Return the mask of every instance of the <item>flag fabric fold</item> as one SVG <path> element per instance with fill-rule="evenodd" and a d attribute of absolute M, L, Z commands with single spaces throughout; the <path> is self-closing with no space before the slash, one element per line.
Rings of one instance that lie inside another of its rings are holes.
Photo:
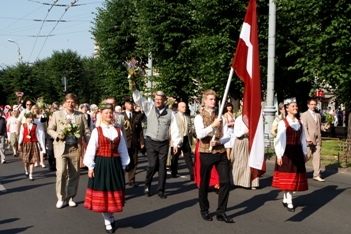
<path fill-rule="evenodd" d="M 261 175 L 265 172 L 264 147 L 264 142 L 263 119 L 261 107 L 261 90 L 260 71 L 257 22 L 256 5 L 256 0 L 250 0 L 247 10 L 234 57 L 232 67 L 235 71 L 237 75 L 244 83 L 243 107 L 242 116 L 243 121 L 249 130 L 249 150 L 250 154 L 249 159 L 249 165 L 251 168 L 252 179 L 253 179 Z"/>

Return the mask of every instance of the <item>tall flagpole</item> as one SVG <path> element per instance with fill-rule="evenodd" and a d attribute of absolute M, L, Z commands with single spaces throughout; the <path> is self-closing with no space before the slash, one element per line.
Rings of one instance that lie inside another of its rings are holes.
<path fill-rule="evenodd" d="M 274 105 L 274 80 L 275 74 L 274 76 L 275 70 L 275 46 L 276 24 L 276 6 L 274 0 L 270 0 L 269 5 L 269 21 L 268 44 L 268 51 L 267 84 L 267 88 L 266 105 L 264 110 L 265 116 L 265 133 L 269 135 L 271 134 L 270 132 L 272 124 L 274 120 L 276 111 L 277 111 Z"/>
<path fill-rule="evenodd" d="M 231 81 L 233 76 L 234 69 L 232 67 L 231 69 L 228 78 L 225 90 L 223 95 L 221 104 L 219 110 L 217 119 L 221 119 L 224 107 L 226 105 L 226 101 L 228 94 L 230 86 Z M 217 128 L 215 128 L 214 133 L 212 139 L 212 141 L 214 141 L 216 136 L 217 130 Z M 212 150 L 212 146 L 210 146 L 210 151 Z"/>

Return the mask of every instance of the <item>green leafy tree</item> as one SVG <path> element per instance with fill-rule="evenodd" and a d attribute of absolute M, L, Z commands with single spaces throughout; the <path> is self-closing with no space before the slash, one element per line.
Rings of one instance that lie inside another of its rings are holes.
<path fill-rule="evenodd" d="M 311 95 L 315 89 L 328 85 L 332 86 L 336 95 L 338 95 L 339 102 L 349 103 L 351 92 L 349 88 L 351 84 L 351 68 L 349 64 L 351 41 L 351 21 L 349 17 L 351 9 L 350 1 L 344 0 L 310 1 L 296 0 L 292 1 L 282 0 L 277 1 L 279 11 L 278 14 L 285 18 L 284 23 L 285 30 L 291 31 L 285 33 L 283 39 L 289 44 L 289 48 L 286 48 L 286 54 L 294 63 L 290 63 L 288 68 L 295 73 L 297 81 L 308 82 L 313 88 L 310 93 Z"/>
<path fill-rule="evenodd" d="M 137 1 L 132 1 L 120 0 L 116 1 L 110 0 L 106 0 L 103 7 L 99 8 L 94 21 L 94 25 L 92 29 L 92 33 L 99 48 L 98 52 L 99 62 L 103 69 L 99 75 L 99 83 L 102 97 L 113 95 L 117 97 L 120 101 L 125 96 L 130 94 L 128 88 L 127 71 L 123 64 L 127 60 L 132 56 L 134 56 L 142 61 L 146 61 L 146 57 L 136 51 L 136 35 L 137 31 L 135 22 L 133 21 L 136 10 L 136 5 Z"/>

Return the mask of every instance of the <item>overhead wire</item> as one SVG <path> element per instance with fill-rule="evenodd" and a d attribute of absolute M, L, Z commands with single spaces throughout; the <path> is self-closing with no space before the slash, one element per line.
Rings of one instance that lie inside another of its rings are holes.
<path fill-rule="evenodd" d="M 46 19 L 47 19 L 48 16 L 51 10 L 55 5 L 58 1 L 59 0 L 55 0 L 54 2 L 48 10 L 48 11 L 42 23 L 36 38 L 35 37 L 35 41 L 31 51 L 30 55 L 28 59 L 29 62 L 30 60 L 30 59 L 32 55 L 36 45 L 37 41 L 39 37 L 38 37 L 42 29 Z M 50 34 L 51 33 L 47 34 L 50 35 Z"/>
<path fill-rule="evenodd" d="M 59 19 L 60 20 L 61 20 L 71 6 L 75 5 L 75 3 L 79 0 L 74 0 L 71 4 L 67 6 L 64 12 Z M 37 60 L 39 57 L 46 43 L 48 37 L 46 37 L 44 41 L 43 45 L 40 50 L 38 55 L 37 56 L 35 60 Z M 59 23 L 59 20 L 48 34 L 49 35 L 53 32 Z"/>

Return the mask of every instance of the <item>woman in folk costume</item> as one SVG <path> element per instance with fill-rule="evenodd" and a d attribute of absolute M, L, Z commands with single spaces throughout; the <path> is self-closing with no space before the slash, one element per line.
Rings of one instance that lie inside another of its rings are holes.
<path fill-rule="evenodd" d="M 125 200 L 125 184 L 124 169 L 129 163 L 129 156 L 124 137 L 121 130 L 113 125 L 113 104 L 102 104 L 100 107 L 102 120 L 101 125 L 93 130 L 89 141 L 84 159 L 84 164 L 89 168 L 88 173 L 89 179 L 84 203 L 84 207 L 95 212 L 99 212 L 102 213 L 105 223 L 105 229 L 107 233 L 113 233 L 115 230 L 115 220 L 113 214 L 115 212 L 122 212 Z"/>
<path fill-rule="evenodd" d="M 283 206 L 286 207 L 289 212 L 294 212 L 295 210 L 292 200 L 292 191 L 304 191 L 308 189 L 306 170 L 305 163 L 308 159 L 307 154 L 307 149 L 305 133 L 302 124 L 299 119 L 295 118 L 298 111 L 297 103 L 295 98 L 292 98 L 284 100 L 285 109 L 287 113 L 286 117 L 278 123 L 278 129 L 275 144 L 275 150 L 277 157 L 274 172 L 272 186 L 278 188 L 283 191 Z"/>
<path fill-rule="evenodd" d="M 33 114 L 33 120 L 36 125 L 37 125 L 37 129 L 39 133 L 39 137 L 38 140 L 40 144 L 45 146 L 45 127 L 44 125 L 46 121 L 47 123 L 47 119 L 43 117 L 43 116 L 40 112 L 40 110 L 38 106 L 37 105 L 33 105 L 31 109 L 31 111 Z M 43 169 L 44 168 L 46 167 L 44 163 L 44 154 L 46 154 L 46 147 L 42 147 L 40 153 L 40 165 Z M 34 166 L 36 167 L 39 165 L 36 162 Z"/>
<path fill-rule="evenodd" d="M 22 124 L 20 128 L 20 131 L 18 145 L 18 151 L 23 153 L 22 154 L 24 164 L 25 174 L 33 182 L 33 175 L 34 163 L 38 163 L 41 148 L 45 147 L 44 145 L 40 145 L 39 140 L 40 136 L 37 125 L 33 123 L 34 117 L 33 113 L 30 112 L 23 115 L 26 119 L 26 123 Z M 29 173 L 28 171 L 29 168 Z"/>
<path fill-rule="evenodd" d="M 234 129 L 234 134 L 236 138 L 234 142 L 233 149 L 231 153 L 231 158 L 233 162 L 232 167 L 232 172 L 234 185 L 243 187 L 247 188 L 256 189 L 259 185 L 259 176 L 252 180 L 251 169 L 249 165 L 249 137 L 248 139 L 249 134 L 249 130 L 242 120 L 242 114 L 236 118 Z"/>

